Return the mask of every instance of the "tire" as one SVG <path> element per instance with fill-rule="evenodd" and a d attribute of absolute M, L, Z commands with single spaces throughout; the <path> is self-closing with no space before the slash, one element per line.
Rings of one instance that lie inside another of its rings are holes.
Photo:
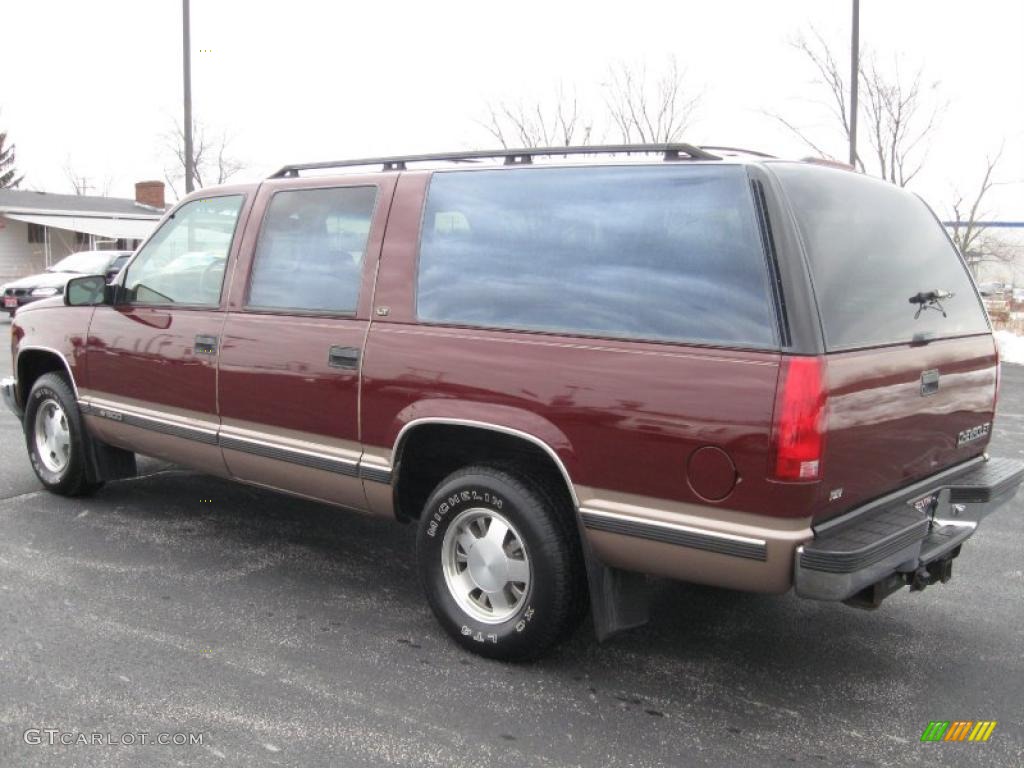
<path fill-rule="evenodd" d="M 27 401 L 23 423 L 29 457 L 35 473 L 47 490 L 65 496 L 87 495 L 96 491 L 103 483 L 90 481 L 87 472 L 87 435 L 75 397 L 65 378 L 59 374 L 49 373 L 42 376 L 34 383 Z"/>
<path fill-rule="evenodd" d="M 432 493 L 421 515 L 417 539 L 417 565 L 430 607 L 444 629 L 464 648 L 487 657 L 512 661 L 534 659 L 574 631 L 581 618 L 586 596 L 585 572 L 571 509 L 560 508 L 557 493 L 515 471 L 495 467 L 475 466 L 462 469 L 447 477 Z"/>

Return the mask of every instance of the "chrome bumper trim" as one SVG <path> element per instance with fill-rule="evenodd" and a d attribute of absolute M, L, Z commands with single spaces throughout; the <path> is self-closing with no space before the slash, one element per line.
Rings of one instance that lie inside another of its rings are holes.
<path fill-rule="evenodd" d="M 896 500 L 885 509 L 872 504 L 815 528 L 815 539 L 800 546 L 795 555 L 793 580 L 796 593 L 801 597 L 830 601 L 843 601 L 895 574 L 911 574 L 930 563 L 956 556 L 960 547 L 976 530 L 981 520 L 1014 497 L 1024 476 L 1024 463 L 1008 459 L 994 459 L 988 462 L 971 462 L 955 471 L 944 471 L 894 496 Z M 919 508 L 922 488 L 929 488 L 924 498 L 935 497 L 930 508 Z"/>

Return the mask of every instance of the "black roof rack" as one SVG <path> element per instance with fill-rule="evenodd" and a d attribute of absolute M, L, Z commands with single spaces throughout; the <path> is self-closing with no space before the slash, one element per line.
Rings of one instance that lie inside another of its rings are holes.
<path fill-rule="evenodd" d="M 699 149 L 711 151 L 742 154 L 768 159 L 777 159 L 776 156 L 756 150 L 727 146 L 701 145 Z"/>
<path fill-rule="evenodd" d="M 719 160 L 723 158 L 700 147 L 684 143 L 667 143 L 663 144 L 643 144 L 576 146 L 466 151 L 458 152 L 314 162 L 285 165 L 268 178 L 284 178 L 297 177 L 300 171 L 362 166 L 381 166 L 382 171 L 405 170 L 408 163 L 421 162 L 472 162 L 480 160 L 503 158 L 505 165 L 531 164 L 534 157 L 547 157 L 575 155 L 622 154 L 643 154 L 662 153 L 664 161 L 695 160 Z"/>

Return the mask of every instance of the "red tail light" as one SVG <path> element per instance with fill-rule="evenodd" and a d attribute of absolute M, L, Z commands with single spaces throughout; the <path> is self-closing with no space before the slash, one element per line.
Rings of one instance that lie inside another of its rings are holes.
<path fill-rule="evenodd" d="M 783 359 L 776 396 L 774 420 L 772 432 L 772 478 L 783 481 L 818 481 L 822 474 L 822 462 L 825 440 L 827 395 L 824 382 L 825 359 L 814 357 L 791 357 Z"/>
<path fill-rule="evenodd" d="M 995 386 L 992 409 L 994 416 L 997 409 L 1001 386 L 1001 357 L 999 347 L 997 342 L 996 346 L 995 363 Z"/>

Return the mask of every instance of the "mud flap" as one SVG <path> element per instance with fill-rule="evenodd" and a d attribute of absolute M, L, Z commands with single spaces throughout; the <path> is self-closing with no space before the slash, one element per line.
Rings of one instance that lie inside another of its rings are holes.
<path fill-rule="evenodd" d="M 92 482 L 107 481 L 135 477 L 137 473 L 136 457 L 133 452 L 107 445 L 86 434 L 85 441 L 87 460 L 87 477 Z"/>
<path fill-rule="evenodd" d="M 620 632 L 645 625 L 649 619 L 649 589 L 645 575 L 626 571 L 606 565 L 592 551 L 583 526 L 579 523 L 579 530 L 586 567 L 591 609 L 597 641 L 602 642 Z"/>

